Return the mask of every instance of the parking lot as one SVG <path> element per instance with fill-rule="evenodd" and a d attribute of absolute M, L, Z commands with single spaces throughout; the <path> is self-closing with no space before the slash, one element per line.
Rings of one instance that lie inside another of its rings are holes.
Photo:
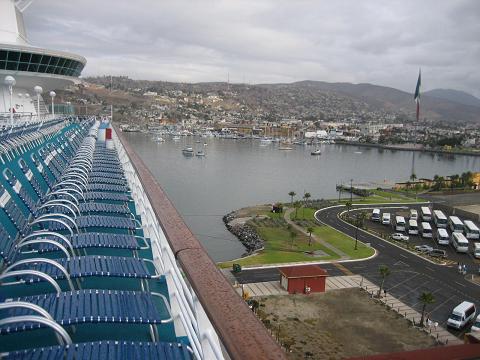
<path fill-rule="evenodd" d="M 403 261 L 398 261 L 389 265 L 391 272 L 385 281 L 385 288 L 387 292 L 414 309 L 421 312 L 423 305 L 419 299 L 419 295 L 423 292 L 431 292 L 435 299 L 434 304 L 428 305 L 426 311 L 428 317 L 437 322 L 441 326 L 447 329 L 446 322 L 454 307 L 463 301 L 470 301 L 478 305 L 478 299 L 464 292 L 460 292 L 455 289 L 446 281 L 439 280 L 434 275 L 435 269 L 434 265 L 430 266 L 425 266 L 425 270 L 421 272 L 416 271 L 409 265 L 407 260 Z M 345 264 L 348 269 L 355 273 L 360 273 L 366 278 L 372 282 L 377 284 L 381 282 L 381 276 L 378 269 L 379 261 L 371 261 L 369 262 L 364 262 Z M 468 326 L 460 331 L 448 327 L 448 330 L 454 335 L 459 336 L 468 331 L 471 326 Z M 458 284 L 465 275 L 458 274 Z"/>
<path fill-rule="evenodd" d="M 377 286 L 383 281 L 378 268 L 384 265 L 388 266 L 390 273 L 385 280 L 385 288 L 391 295 L 418 311 L 423 308 L 419 298 L 423 292 L 431 292 L 435 299 L 434 304 L 428 305 L 426 310 L 430 319 L 446 327 L 446 322 L 453 308 L 464 301 L 470 301 L 479 306 L 480 292 L 480 287 L 470 281 L 472 269 L 477 273 L 479 264 L 471 254 L 458 254 L 448 246 L 444 247 L 447 251 L 449 257 L 455 259 L 448 262 L 447 266 L 438 264 L 444 260 L 432 263 L 426 261 L 427 257 L 416 256 L 414 251 L 406 251 L 399 248 L 402 244 L 393 240 L 387 241 L 378 236 L 379 230 L 384 234 L 391 234 L 395 231 L 391 227 L 367 220 L 372 213 L 373 206 L 358 206 L 351 210 L 354 218 L 357 211 L 366 211 L 367 217 L 365 223 L 369 230 L 357 232 L 355 226 L 346 225 L 344 221 L 339 218 L 340 214 L 347 215 L 345 208 L 328 208 L 316 214 L 317 220 L 329 225 L 353 237 L 358 236 L 359 240 L 370 244 L 378 250 L 377 256 L 367 261 L 351 262 L 344 262 L 342 265 L 354 274 L 360 274 Z M 409 213 L 409 209 L 404 205 L 398 204 L 386 205 L 385 212 L 391 212 L 393 217 L 397 213 L 405 215 Z M 437 247 L 432 239 L 423 239 L 415 235 L 411 240 L 410 249 L 414 245 L 428 244 Z M 468 274 L 464 275 L 457 271 L 456 260 L 467 263 Z M 469 325 L 461 331 L 448 328 L 451 333 L 460 337 L 470 329 Z"/>
<path fill-rule="evenodd" d="M 435 249 L 440 249 L 445 250 L 449 264 L 454 264 L 460 263 L 466 265 L 466 269 L 469 274 L 473 273 L 478 274 L 480 269 L 480 260 L 475 258 L 473 255 L 473 242 L 480 242 L 480 240 L 469 240 L 469 249 L 468 253 L 459 253 L 454 249 L 452 245 L 439 245 L 436 240 L 436 234 L 437 228 L 433 220 L 429 222 L 432 228 L 433 238 L 423 238 L 420 234 L 416 235 L 408 234 L 408 222 L 410 213 L 409 209 L 390 209 L 382 210 L 381 208 L 382 213 L 388 211 L 391 215 L 391 225 L 384 225 L 380 222 L 372 221 L 370 216 L 371 214 L 371 209 L 367 215 L 367 219 L 365 222 L 369 230 L 391 237 L 392 234 L 397 232 L 394 227 L 394 222 L 395 216 L 403 216 L 405 219 L 407 224 L 405 233 L 409 238 L 408 242 L 391 240 L 399 244 L 402 243 L 408 243 L 410 248 L 422 245 L 427 245 Z M 417 210 L 420 215 L 420 207 L 409 207 Z M 418 224 L 419 226 L 422 221 L 419 214 Z M 451 236 L 451 231 L 448 227 L 447 231 Z M 448 218 L 451 214 L 445 214 Z"/>

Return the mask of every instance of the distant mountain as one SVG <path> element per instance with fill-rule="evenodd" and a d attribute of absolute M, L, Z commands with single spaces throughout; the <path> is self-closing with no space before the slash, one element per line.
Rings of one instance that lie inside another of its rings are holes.
<path fill-rule="evenodd" d="M 413 116 L 415 108 L 413 94 L 389 87 L 363 83 L 358 84 L 346 83 L 330 83 L 319 81 L 302 81 L 288 85 L 296 86 L 316 88 L 323 91 L 329 91 L 346 95 L 363 101 L 375 107 L 395 111 L 399 111 Z M 476 106 L 471 104 L 464 104 L 457 101 L 430 96 L 431 95 L 423 92 L 422 99 L 421 118 L 427 118 L 431 120 L 437 120 L 454 123 L 459 122 L 480 123 L 480 106 Z M 469 94 L 465 94 L 475 99 L 479 100 Z"/>
<path fill-rule="evenodd" d="M 440 99 L 448 100 L 454 102 L 465 105 L 480 107 L 480 99 L 470 94 L 463 91 L 456 90 L 450 89 L 434 89 L 423 93 L 425 95 Z"/>

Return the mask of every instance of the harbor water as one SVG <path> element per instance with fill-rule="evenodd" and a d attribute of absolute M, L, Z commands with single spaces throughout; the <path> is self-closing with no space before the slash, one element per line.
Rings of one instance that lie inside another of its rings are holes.
<path fill-rule="evenodd" d="M 228 212 L 243 207 L 280 201 L 291 201 L 288 192 L 294 190 L 300 198 L 305 191 L 311 193 L 313 199 L 337 198 L 336 184 L 364 183 L 371 181 L 378 183 L 391 183 L 408 180 L 412 166 L 412 152 L 344 145 L 320 144 L 321 156 L 311 156 L 314 147 L 293 145 L 293 150 L 279 150 L 278 143 L 263 144 L 258 140 L 237 140 L 217 138 L 182 137 L 177 142 L 166 136 L 164 142 L 155 142 L 151 135 L 140 133 L 126 133 L 127 139 L 153 173 L 191 230 L 199 239 L 216 262 L 240 257 L 244 252 L 243 246 L 225 228 L 221 218 Z M 471 156 L 434 154 L 417 152 L 415 156 L 415 172 L 418 178 L 432 178 L 436 174 L 444 176 L 470 171 L 480 171 L 480 158 Z M 206 156 L 184 156 L 181 150 L 190 145 L 195 152 L 203 150 Z"/>

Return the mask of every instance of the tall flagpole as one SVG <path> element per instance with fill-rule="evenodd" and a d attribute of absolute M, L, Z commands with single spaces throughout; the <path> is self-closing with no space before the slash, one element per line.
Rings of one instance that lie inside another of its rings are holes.
<path fill-rule="evenodd" d="M 411 179 L 414 180 L 416 176 L 415 171 L 415 157 L 417 138 L 419 117 L 420 113 L 420 100 L 421 78 L 421 69 L 419 69 L 419 74 L 416 87 L 414 96 L 414 100 L 416 103 L 416 119 L 414 135 L 414 150 L 412 154 L 412 160 Z"/>

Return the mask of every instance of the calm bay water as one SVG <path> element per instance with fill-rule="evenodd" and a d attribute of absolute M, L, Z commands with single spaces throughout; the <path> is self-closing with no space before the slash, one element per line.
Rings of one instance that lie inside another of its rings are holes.
<path fill-rule="evenodd" d="M 169 139 L 163 143 L 155 143 L 149 134 L 127 133 L 127 139 L 153 173 L 194 234 L 198 237 L 214 260 L 221 261 L 239 257 L 244 251 L 243 246 L 225 228 L 221 218 L 227 213 L 242 207 L 279 201 L 289 201 L 288 192 L 292 190 L 299 194 L 309 191 L 314 199 L 339 197 L 334 187 L 339 183 L 349 184 L 351 179 L 356 183 L 371 181 L 407 181 L 411 172 L 412 152 L 396 151 L 344 145 L 321 145 L 322 156 L 311 156 L 312 146 L 297 146 L 293 151 L 280 151 L 277 144 L 261 146 L 259 140 L 200 139 L 201 143 L 195 143 L 195 138 L 185 137 L 176 142 Z M 480 171 L 480 158 L 458 155 L 450 156 L 417 153 L 415 163 L 417 177 L 432 178 L 435 174 L 448 175 L 471 171 Z M 207 157 L 184 157 L 181 151 L 187 144 L 196 150 L 205 150 Z M 204 141 L 209 145 L 204 147 Z"/>

